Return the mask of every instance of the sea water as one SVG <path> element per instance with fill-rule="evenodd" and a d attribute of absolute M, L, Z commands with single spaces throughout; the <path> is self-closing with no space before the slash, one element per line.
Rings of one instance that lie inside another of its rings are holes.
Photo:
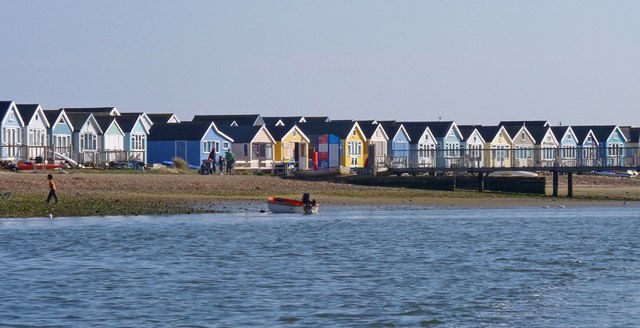
<path fill-rule="evenodd" d="M 328 327 L 332 326 L 349 327 L 603 327 L 640 326 L 640 216 L 637 208 L 617 207 L 470 209 L 442 209 L 414 208 L 389 210 L 345 207 L 324 208 L 321 214 L 313 216 L 262 214 L 227 214 L 148 217 L 103 217 L 0 220 L 0 326 L 39 327 Z"/>

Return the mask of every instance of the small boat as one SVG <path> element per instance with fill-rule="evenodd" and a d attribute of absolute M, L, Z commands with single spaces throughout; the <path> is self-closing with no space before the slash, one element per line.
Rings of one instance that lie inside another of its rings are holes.
<path fill-rule="evenodd" d="M 274 213 L 287 213 L 310 214 L 317 214 L 319 209 L 320 204 L 318 203 L 313 204 L 313 203 L 305 207 L 305 205 L 303 201 L 296 199 L 291 199 L 276 197 L 269 197 L 267 200 L 267 204 L 270 211 Z"/>
<path fill-rule="evenodd" d="M 34 164 L 30 162 L 26 162 L 16 165 L 17 170 L 32 170 L 37 169 L 35 170 L 43 169 L 43 167 L 47 169 L 53 169 L 64 168 L 64 165 L 60 164 L 56 164 L 50 163 L 52 164 L 47 164 L 39 163 L 35 164 L 35 168 L 34 169 Z"/>

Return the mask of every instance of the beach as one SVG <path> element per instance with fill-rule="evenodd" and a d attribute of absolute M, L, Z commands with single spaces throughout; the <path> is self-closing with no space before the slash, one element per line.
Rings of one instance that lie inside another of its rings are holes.
<path fill-rule="evenodd" d="M 415 206 L 422 207 L 498 207 L 521 206 L 586 206 L 590 205 L 633 206 L 640 201 L 640 179 L 595 176 L 589 175 L 574 175 L 574 199 L 565 198 L 567 188 L 565 175 L 560 177 L 559 192 L 560 197 L 472 191 L 442 191 L 350 185 L 345 183 L 324 181 L 308 181 L 264 175 L 245 174 L 208 176 L 168 171 L 160 172 L 135 172 L 119 173 L 77 170 L 67 172 L 54 171 L 53 174 L 61 204 L 46 204 L 45 200 L 48 192 L 46 173 L 0 171 L 0 193 L 12 193 L 9 197 L 0 198 L 0 217 L 40 217 L 51 213 L 60 216 L 122 215 L 164 214 L 259 211 L 265 209 L 264 200 L 270 196 L 300 198 L 303 192 L 308 192 L 324 206 L 362 206 L 390 208 Z M 551 177 L 547 177 L 547 195 L 551 195 Z"/>

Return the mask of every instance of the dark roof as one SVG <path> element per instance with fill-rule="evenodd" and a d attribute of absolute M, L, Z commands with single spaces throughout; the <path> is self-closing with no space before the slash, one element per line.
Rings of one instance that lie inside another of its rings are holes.
<path fill-rule="evenodd" d="M 520 127 L 524 125 L 528 127 L 532 127 L 536 126 L 540 127 L 544 127 L 549 125 L 548 121 L 544 120 L 529 120 L 527 121 L 502 121 L 498 124 L 501 125 L 505 126 L 515 125 L 520 126 Z"/>
<path fill-rule="evenodd" d="M 474 130 L 475 130 L 482 126 L 480 125 L 459 125 L 457 126 L 462 136 L 462 140 L 467 140 L 468 137 L 472 134 Z"/>
<path fill-rule="evenodd" d="M 116 116 L 116 120 L 124 132 L 130 132 L 134 129 L 135 124 L 140 117 L 141 113 L 121 113 L 121 116 L 117 117 Z"/>
<path fill-rule="evenodd" d="M 628 141 L 632 142 L 636 142 L 636 143 L 640 141 L 640 127 L 631 127 L 630 130 L 630 135 L 629 133 L 630 140 Z"/>
<path fill-rule="evenodd" d="M 590 125 L 586 126 L 571 126 L 571 127 L 579 140 L 584 140 L 589 130 L 593 131 L 593 133 L 599 144 L 600 143 L 606 142 L 608 138 L 617 126 L 615 125 Z"/>
<path fill-rule="evenodd" d="M 526 128 L 534 139 L 535 143 L 535 144 L 539 145 L 541 144 L 543 140 L 545 135 L 550 128 L 549 127 L 535 126 L 526 126 Z"/>
<path fill-rule="evenodd" d="M 500 130 L 501 126 L 479 126 L 478 129 L 479 132 L 485 141 L 485 142 L 489 142 L 493 140 L 496 136 Z"/>
<path fill-rule="evenodd" d="M 61 113 L 61 110 L 57 109 L 59 110 L 43 110 L 44 113 L 48 121 L 52 126 L 55 121 L 56 121 Z"/>
<path fill-rule="evenodd" d="M 552 126 L 551 129 L 557 141 L 560 142 L 566 133 L 569 128 L 569 126 Z"/>
<path fill-rule="evenodd" d="M 151 140 L 201 140 L 207 132 L 212 122 L 202 121 L 198 121 L 196 122 L 164 123 L 156 123 L 151 127 L 148 139 Z"/>
<path fill-rule="evenodd" d="M 276 141 L 280 141 L 290 130 L 294 128 L 295 124 L 294 126 L 269 126 L 268 129 L 269 132 Z"/>
<path fill-rule="evenodd" d="M 263 126 L 244 125 L 238 126 L 218 126 L 216 122 L 216 125 L 220 131 L 234 140 L 234 143 L 250 143 L 254 139 L 256 135 Z"/>
<path fill-rule="evenodd" d="M 290 127 L 295 124 L 299 123 L 302 118 L 302 116 L 291 116 L 287 117 L 262 117 L 262 119 L 267 127 L 271 127 L 276 125 L 278 121 L 282 121 L 284 124 L 284 126 L 288 126 Z"/>
<path fill-rule="evenodd" d="M 517 134 L 523 126 L 524 125 L 503 125 L 505 129 L 511 138 L 514 139 L 517 137 Z M 524 126 L 526 127 L 528 131 L 528 127 Z"/>
<path fill-rule="evenodd" d="M 20 114 L 24 121 L 25 119 L 25 124 L 32 119 L 32 118 L 36 111 L 39 106 L 38 104 L 15 104 Z"/>
<path fill-rule="evenodd" d="M 97 114 L 101 113 L 109 115 L 108 114 L 116 107 L 87 107 L 85 108 L 62 108 L 68 113 L 92 113 Z"/>
<path fill-rule="evenodd" d="M 318 136 L 326 134 L 332 134 L 337 136 L 343 138 L 347 137 L 356 122 L 345 120 L 339 120 L 337 121 L 314 123 L 309 122 L 298 125 L 298 127 L 302 130 L 304 134 L 311 138 L 311 136 Z"/>
<path fill-rule="evenodd" d="M 381 126 L 377 121 L 371 120 L 357 120 L 358 123 L 366 138 L 370 138 L 374 136 L 376 129 Z M 382 128 L 384 129 L 383 125 Z M 386 129 L 385 132 L 386 134 Z"/>
<path fill-rule="evenodd" d="M 0 118 L 3 118 L 8 111 L 12 103 L 12 101 L 0 101 Z"/>
<path fill-rule="evenodd" d="M 175 114 L 169 113 L 160 113 L 156 114 L 146 114 L 153 123 L 168 123 L 169 119 Z"/>
<path fill-rule="evenodd" d="M 578 140 L 578 142 L 579 142 L 583 143 L 592 127 L 589 126 L 571 126 L 572 129 Z"/>
<path fill-rule="evenodd" d="M 107 130 L 114 120 L 116 118 L 111 116 L 106 116 L 100 115 L 102 116 L 94 116 L 96 120 L 96 121 L 104 133 Z"/>
<path fill-rule="evenodd" d="M 70 112 L 72 113 L 67 112 L 66 114 L 70 121 L 74 132 L 79 132 L 82 127 L 92 114 L 89 112 L 84 113 L 82 112 Z"/>
<path fill-rule="evenodd" d="M 313 117 L 305 116 L 304 118 L 307 124 L 308 123 L 317 123 L 330 122 L 330 120 L 328 116 L 321 116 Z"/>
<path fill-rule="evenodd" d="M 257 123 L 260 118 L 260 114 L 249 114 L 245 115 L 195 115 L 192 121 L 214 121 L 219 128 L 224 125 L 229 126 L 235 121 L 239 126 L 247 125 L 245 126 L 251 126 Z"/>
<path fill-rule="evenodd" d="M 613 125 L 597 125 L 595 126 L 590 126 L 599 143 L 606 142 L 608 138 L 617 126 Z"/>
<path fill-rule="evenodd" d="M 435 121 L 431 122 L 401 122 L 409 134 L 412 141 L 419 140 L 422 135 L 426 129 L 428 127 L 431 132 L 435 138 L 441 138 L 446 137 L 449 130 L 450 130 L 454 123 L 453 121 Z"/>
<path fill-rule="evenodd" d="M 378 122 L 383 128 L 387 134 L 390 140 L 394 138 L 397 133 L 399 128 L 400 128 L 401 124 L 396 122 L 397 121 L 378 121 Z"/>

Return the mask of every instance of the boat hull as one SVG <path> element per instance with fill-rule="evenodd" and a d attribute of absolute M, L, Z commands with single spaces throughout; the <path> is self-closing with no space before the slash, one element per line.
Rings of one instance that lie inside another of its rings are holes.
<path fill-rule="evenodd" d="M 306 214 L 317 214 L 319 210 L 319 204 L 310 207 L 310 213 L 306 213 L 303 202 L 299 200 L 271 197 L 267 201 L 267 205 L 270 211 L 274 213 L 283 213 Z"/>

